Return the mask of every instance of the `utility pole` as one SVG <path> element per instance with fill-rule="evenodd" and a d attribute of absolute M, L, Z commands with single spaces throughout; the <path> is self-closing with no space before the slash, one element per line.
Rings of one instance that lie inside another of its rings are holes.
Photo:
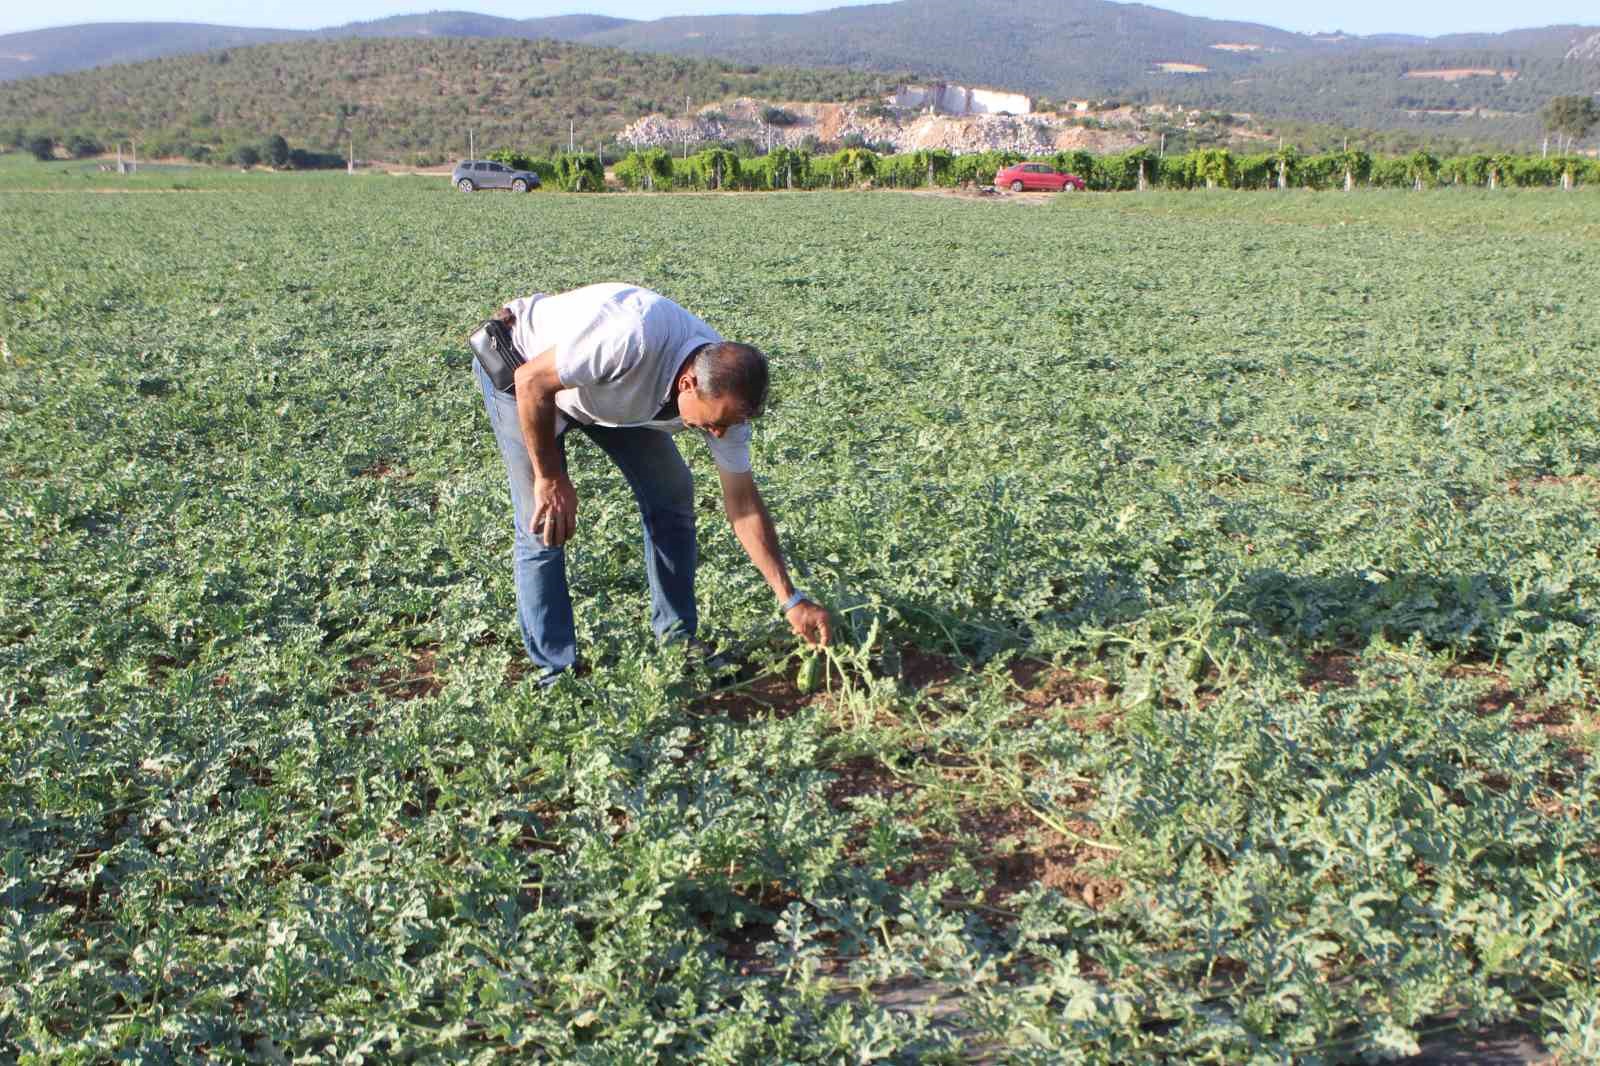
<path fill-rule="evenodd" d="M 575 147 L 574 143 L 575 133 L 575 124 L 573 120 L 569 119 L 569 155 L 575 153 Z"/>
<path fill-rule="evenodd" d="M 131 155 L 130 173 L 137 172 L 137 144 L 136 139 L 130 139 Z"/>
<path fill-rule="evenodd" d="M 469 128 L 469 159 L 476 159 L 475 144 L 475 131 Z"/>

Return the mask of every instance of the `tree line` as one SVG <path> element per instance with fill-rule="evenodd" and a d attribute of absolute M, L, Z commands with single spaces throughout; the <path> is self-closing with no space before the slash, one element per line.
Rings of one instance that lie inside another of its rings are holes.
<path fill-rule="evenodd" d="M 1242 154 L 1226 148 L 1207 148 L 1164 156 L 1147 147 L 1100 156 L 1080 149 L 1036 157 L 1005 151 L 958 154 L 940 149 L 886 155 L 861 146 L 819 154 L 784 147 L 760 156 L 744 157 L 724 147 L 712 147 L 681 157 L 659 148 L 634 151 L 616 163 L 611 172 L 616 185 L 631 191 L 747 191 L 988 186 L 1000 168 L 1024 161 L 1042 162 L 1082 178 L 1090 191 L 1227 188 L 1239 190 L 1468 187 L 1564 187 L 1600 183 L 1600 160 L 1568 154 L 1477 153 L 1440 157 L 1422 149 L 1405 155 L 1376 155 L 1357 149 L 1311 154 L 1289 145 L 1267 152 Z M 542 158 L 511 150 L 495 150 L 487 157 L 539 174 L 547 190 L 602 191 L 607 187 L 600 158 L 589 152 Z"/>

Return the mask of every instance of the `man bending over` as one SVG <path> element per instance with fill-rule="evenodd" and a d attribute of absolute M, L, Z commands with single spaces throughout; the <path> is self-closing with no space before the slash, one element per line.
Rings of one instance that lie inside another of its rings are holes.
<path fill-rule="evenodd" d="M 516 526 L 513 560 L 518 616 L 525 648 L 548 685 L 576 662 L 575 631 L 563 547 L 577 529 L 578 498 L 567 472 L 564 433 L 575 427 L 603 450 L 626 478 L 641 511 L 653 630 L 661 641 L 695 641 L 697 623 L 694 582 L 697 555 L 691 473 L 670 436 L 689 428 L 702 433 L 718 469 L 726 516 L 745 551 L 772 590 L 783 615 L 796 633 L 809 642 L 826 644 L 831 636 L 827 609 L 795 589 L 787 573 L 777 535 L 750 468 L 751 420 L 761 413 L 768 389 L 768 360 L 755 347 L 725 341 L 702 320 L 654 291 L 608 282 L 553 295 L 537 294 L 513 301 L 496 314 L 528 361 L 516 370 L 511 390 L 499 391 L 475 358 L 473 367 L 507 471 Z"/>

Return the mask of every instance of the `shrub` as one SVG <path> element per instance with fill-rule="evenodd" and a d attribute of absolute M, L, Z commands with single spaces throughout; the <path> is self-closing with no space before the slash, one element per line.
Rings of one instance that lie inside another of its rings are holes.
<path fill-rule="evenodd" d="M 1341 184 L 1343 179 L 1343 171 L 1339 164 L 1339 155 L 1335 153 L 1323 153 L 1305 157 L 1301 161 L 1298 175 L 1300 183 L 1307 187 L 1320 189 L 1331 188 Z"/>
<path fill-rule="evenodd" d="M 103 145 L 92 137 L 78 132 L 69 137 L 65 146 L 69 154 L 80 159 L 100 154 L 104 149 Z"/>
<path fill-rule="evenodd" d="M 45 162 L 54 160 L 54 139 L 46 135 L 39 134 L 29 137 L 26 144 L 26 148 L 38 161 Z"/>
<path fill-rule="evenodd" d="M 1487 184 L 1492 161 L 1490 156 L 1483 154 L 1452 157 L 1441 162 L 1439 172 L 1440 180 L 1458 184 L 1482 186 Z"/>
<path fill-rule="evenodd" d="M 283 167 L 291 162 L 291 152 L 285 138 L 277 133 L 263 140 L 260 151 L 260 155 L 263 160 L 274 167 Z"/>
<path fill-rule="evenodd" d="M 553 160 L 553 180 L 556 187 L 562 191 L 571 192 L 604 192 L 604 171 L 597 155 L 590 153 L 577 152 L 573 153 L 558 153 Z"/>
<path fill-rule="evenodd" d="M 682 183 L 691 188 L 707 190 L 718 190 L 736 187 L 740 168 L 739 160 L 732 152 L 720 147 L 713 147 L 696 153 L 688 159 L 680 161 L 674 166 L 674 184 Z"/>
<path fill-rule="evenodd" d="M 1241 189 L 1263 189 L 1271 187 L 1276 173 L 1275 157 L 1270 152 L 1239 156 L 1234 164 L 1232 184 Z"/>
<path fill-rule="evenodd" d="M 1369 181 L 1372 186 L 1382 188 L 1405 188 L 1411 183 L 1407 173 L 1406 160 L 1402 157 L 1390 157 L 1380 156 L 1372 160 L 1369 173 Z"/>
<path fill-rule="evenodd" d="M 533 170 L 533 158 L 527 155 L 510 149 L 496 149 L 487 153 L 484 158 L 518 170 Z"/>
<path fill-rule="evenodd" d="M 811 172 L 811 157 L 807 153 L 785 147 L 779 147 L 760 158 L 740 163 L 739 184 L 741 188 L 770 190 L 785 189 L 802 189 L 807 187 Z"/>
<path fill-rule="evenodd" d="M 617 179 L 628 189 L 638 190 L 662 191 L 672 188 L 673 162 L 670 152 L 660 148 L 651 148 L 632 152 L 615 165 L 614 172 Z"/>
<path fill-rule="evenodd" d="M 1413 187 L 1420 189 L 1432 184 L 1437 180 L 1439 169 L 1439 160 L 1425 150 L 1419 150 L 1404 159 L 1406 177 Z"/>
<path fill-rule="evenodd" d="M 1204 182 L 1208 188 L 1227 187 L 1232 183 L 1235 171 L 1235 162 L 1231 152 L 1225 148 L 1205 148 L 1195 153 L 1195 172 L 1198 179 Z"/>
<path fill-rule="evenodd" d="M 1164 188 L 1179 189 L 1191 189 L 1202 183 L 1198 167 L 1199 151 L 1197 150 L 1164 158 L 1160 176 L 1160 183 Z"/>
<path fill-rule="evenodd" d="M 792 126 L 798 121 L 798 117 L 791 112 L 780 107 L 772 106 L 763 109 L 761 116 L 762 121 L 768 125 L 783 127 Z"/>
<path fill-rule="evenodd" d="M 1556 185 L 1559 180 L 1560 170 L 1555 160 L 1533 156 L 1513 157 L 1509 178 L 1515 185 L 1527 187 Z"/>
<path fill-rule="evenodd" d="M 303 170 L 340 168 L 346 165 L 346 156 L 336 152 L 319 152 L 301 148 L 296 148 L 289 151 L 287 162 L 290 167 Z"/>
<path fill-rule="evenodd" d="M 1075 175 L 1091 183 L 1097 160 L 1089 151 L 1079 149 L 1056 152 L 1048 161 L 1055 169 Z"/>
<path fill-rule="evenodd" d="M 913 152 L 900 154 L 882 153 L 875 166 L 876 178 L 881 184 L 894 187 L 923 187 L 947 183 L 950 167 L 955 157 L 950 151 L 941 149 L 924 149 Z"/>
<path fill-rule="evenodd" d="M 869 149 L 862 147 L 846 147 L 832 157 L 832 171 L 837 183 L 848 187 L 874 177 L 877 171 L 878 156 Z"/>
<path fill-rule="evenodd" d="M 952 184 L 960 184 L 970 182 L 980 185 L 989 185 L 993 183 L 995 174 L 1001 168 L 1022 160 L 1023 156 L 1019 153 L 1007 151 L 995 150 L 983 152 L 967 154 L 956 157 L 951 167 Z"/>
<path fill-rule="evenodd" d="M 261 159 L 260 151 L 256 146 L 248 144 L 242 144 L 235 147 L 230 154 L 230 158 L 239 165 L 246 168 L 254 166 L 260 163 Z"/>
<path fill-rule="evenodd" d="M 1093 189 L 1105 191 L 1123 191 L 1138 189 L 1140 170 L 1142 165 L 1146 182 L 1153 186 L 1159 181 L 1162 161 L 1147 148 L 1139 147 L 1120 154 L 1093 159 L 1088 175 L 1081 174 Z"/>

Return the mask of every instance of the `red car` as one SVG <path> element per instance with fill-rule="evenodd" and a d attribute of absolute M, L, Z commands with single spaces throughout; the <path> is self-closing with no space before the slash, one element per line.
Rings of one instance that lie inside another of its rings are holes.
<path fill-rule="evenodd" d="M 1008 188 L 1016 193 L 1027 190 L 1068 191 L 1083 191 L 1086 183 L 1076 175 L 1061 172 L 1046 164 L 1030 162 L 1023 162 L 1004 168 L 997 172 L 994 182 L 995 188 Z"/>

